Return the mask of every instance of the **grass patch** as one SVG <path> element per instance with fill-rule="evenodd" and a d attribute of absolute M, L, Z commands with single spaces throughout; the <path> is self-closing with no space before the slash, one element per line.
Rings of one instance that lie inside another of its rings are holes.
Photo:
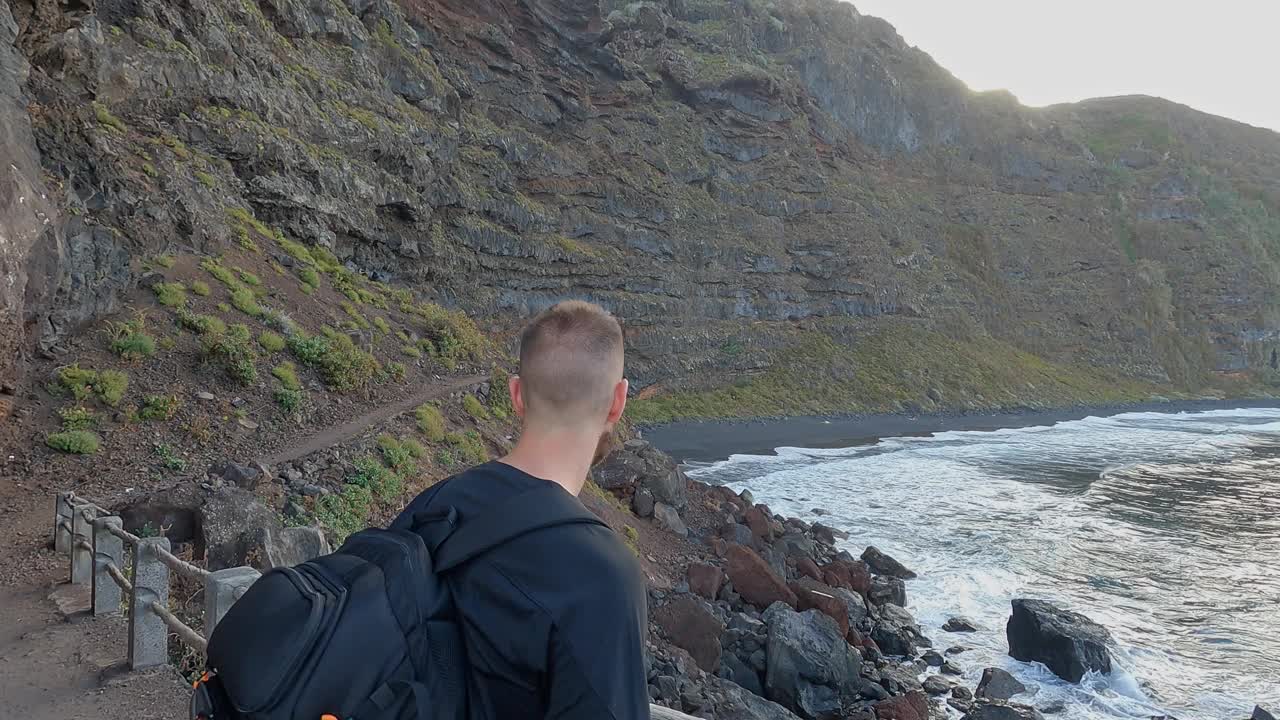
<path fill-rule="evenodd" d="M 285 362 L 273 368 L 272 375 L 279 380 L 285 388 L 293 390 L 299 390 L 303 387 L 296 373 L 296 366 L 291 362 Z"/>
<path fill-rule="evenodd" d="M 118 356 L 127 361 L 133 361 L 152 356 L 156 350 L 155 340 L 145 332 L 145 319 L 140 313 L 135 319 L 120 323 L 113 323 L 108 326 L 112 335 L 111 350 Z"/>
<path fill-rule="evenodd" d="M 186 290 L 185 286 L 179 282 L 173 283 L 159 283 L 153 286 L 153 290 L 159 303 L 164 306 L 169 307 L 179 307 L 185 304 L 187 299 Z"/>
<path fill-rule="evenodd" d="M 489 413 L 481 402 L 474 395 L 468 394 L 463 397 L 462 401 L 463 409 L 474 419 L 478 421 L 483 421 L 489 419 Z"/>
<path fill-rule="evenodd" d="M 365 386 L 379 369 L 377 360 L 369 353 L 358 348 L 350 337 L 331 330 L 325 333 L 308 337 L 300 333 L 292 336 L 288 339 L 289 348 L 298 360 L 305 365 L 316 369 L 328 387 L 339 391 L 350 390 Z"/>
<path fill-rule="evenodd" d="M 254 274 L 241 268 L 233 268 L 239 277 L 240 280 L 251 287 L 258 287 L 262 285 L 260 278 Z"/>
<path fill-rule="evenodd" d="M 224 321 L 216 316 L 208 315 L 198 315 L 184 309 L 179 309 L 177 317 L 180 326 L 202 335 L 218 334 L 226 332 L 227 327 Z"/>
<path fill-rule="evenodd" d="M 443 441 L 446 437 L 445 422 L 443 415 L 436 406 L 429 404 L 422 404 L 415 409 L 415 416 L 418 429 L 422 432 L 429 442 L 435 443 Z"/>
<path fill-rule="evenodd" d="M 387 335 L 391 333 L 391 328 L 388 322 L 384 317 L 379 315 L 373 318 L 373 324 L 382 334 Z"/>
<path fill-rule="evenodd" d="M 313 291 L 320 285 L 320 276 L 316 269 L 312 267 L 303 267 L 299 269 L 299 277 L 305 287 L 309 287 Z"/>
<path fill-rule="evenodd" d="M 157 265 L 166 269 L 170 269 L 174 266 L 176 261 L 174 257 L 170 255 L 160 255 L 153 258 L 153 262 Z"/>
<path fill-rule="evenodd" d="M 216 307 L 220 312 L 227 313 L 231 312 L 232 308 L 228 303 L 223 302 L 217 304 Z"/>
<path fill-rule="evenodd" d="M 79 401 L 86 399 L 95 394 L 95 385 L 99 379 L 97 371 L 90 369 L 83 369 L 74 364 L 63 368 L 58 371 L 58 385 L 50 389 L 59 393 L 64 392 L 70 393 L 73 398 Z"/>
<path fill-rule="evenodd" d="M 199 171 L 195 171 L 193 174 L 202 185 L 209 189 L 213 189 L 217 184 L 217 178 L 207 172 Z"/>
<path fill-rule="evenodd" d="M 230 377 L 244 386 L 250 386 L 257 381 L 257 371 L 256 367 L 257 355 L 253 347 L 252 335 L 247 326 L 240 324 L 231 325 L 225 332 L 208 334 L 204 338 L 204 351 L 206 358 L 222 367 Z"/>
<path fill-rule="evenodd" d="M 478 358 L 487 346 L 487 340 L 472 320 L 461 312 L 448 310 L 434 303 L 420 303 L 415 305 L 403 304 L 400 310 L 413 314 L 423 323 L 423 337 L 429 341 L 433 356 L 454 361 Z"/>
<path fill-rule="evenodd" d="M 112 370 L 104 370 L 99 373 L 96 385 L 97 394 L 102 401 L 109 406 L 116 407 L 123 398 L 129 383 L 128 375 L 124 371 Z"/>
<path fill-rule="evenodd" d="M 505 369 L 498 367 L 492 371 L 489 384 L 490 388 L 488 399 L 490 408 L 494 416 L 499 419 L 504 420 L 508 418 L 512 411 L 509 383 L 510 375 Z"/>
<path fill-rule="evenodd" d="M 206 297 L 212 293 L 209 285 L 203 281 L 198 280 L 191 283 L 191 289 L 197 296 Z"/>
<path fill-rule="evenodd" d="M 385 367 L 386 375 L 392 380 L 397 381 L 403 381 L 407 375 L 407 368 L 403 363 L 397 362 L 390 362 Z"/>
<path fill-rule="evenodd" d="M 341 493 L 321 497 L 316 506 L 316 520 L 319 525 L 331 531 L 339 544 L 352 534 L 365 528 L 373 498 L 369 487 L 355 484 L 346 484 Z"/>
<path fill-rule="evenodd" d="M 220 264 L 220 262 L 212 258 L 206 258 L 200 262 L 200 267 L 208 272 L 221 282 L 230 288 L 234 289 L 240 286 L 233 272 Z"/>
<path fill-rule="evenodd" d="M 168 420 L 173 418 L 182 405 L 181 400 L 175 395 L 156 395 L 146 397 L 143 405 L 138 414 L 139 418 L 145 420 Z"/>
<path fill-rule="evenodd" d="M 59 415 L 64 430 L 87 430 L 95 428 L 98 424 L 97 415 L 92 411 L 80 405 L 59 410 Z"/>
<path fill-rule="evenodd" d="M 260 317 L 264 312 L 262 308 L 258 303 L 256 297 L 250 288 L 241 286 L 232 290 L 230 298 L 231 305 L 242 312 L 253 317 Z"/>
<path fill-rule="evenodd" d="M 263 348 L 269 352 L 279 352 L 285 349 L 287 345 L 283 337 L 276 333 L 271 331 L 263 331 L 259 334 L 258 341 Z"/>
<path fill-rule="evenodd" d="M 95 116 L 99 124 L 110 129 L 123 133 L 127 131 L 127 127 L 124 122 L 120 120 L 111 113 L 105 105 L 99 102 L 94 102 L 92 106 Z"/>
<path fill-rule="evenodd" d="M 409 357 L 416 359 L 422 357 L 423 353 L 418 347 L 412 344 L 407 344 L 402 347 L 403 354 Z"/>
<path fill-rule="evenodd" d="M 465 432 L 448 432 L 445 437 L 446 442 L 450 445 L 461 461 L 469 465 L 481 464 L 488 460 L 488 451 L 485 446 L 482 438 L 476 430 L 469 430 Z"/>
<path fill-rule="evenodd" d="M 100 446 L 100 438 L 95 434 L 85 430 L 68 430 L 47 435 L 45 442 L 47 446 L 64 453 L 88 455 L 96 453 Z"/>

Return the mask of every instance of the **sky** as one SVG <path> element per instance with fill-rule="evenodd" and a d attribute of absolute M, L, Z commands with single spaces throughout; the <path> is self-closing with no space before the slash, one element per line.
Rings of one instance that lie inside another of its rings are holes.
<path fill-rule="evenodd" d="M 975 90 L 1009 89 L 1026 105 L 1040 106 L 1095 97 L 1135 94 L 1155 95 L 1258 126 L 1280 130 L 1280 0 L 1018 0 L 852 0 L 859 12 L 888 19 L 908 43 L 919 47 Z"/>

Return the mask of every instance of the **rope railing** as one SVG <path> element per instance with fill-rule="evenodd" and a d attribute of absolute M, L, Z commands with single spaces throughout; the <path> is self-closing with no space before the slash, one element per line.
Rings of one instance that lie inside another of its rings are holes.
<path fill-rule="evenodd" d="M 94 616 L 118 614 L 126 597 L 130 620 L 128 662 L 134 670 L 168 663 L 168 637 L 171 632 L 182 643 L 202 655 L 207 652 L 207 639 L 230 607 L 244 595 L 260 574 L 252 568 L 241 567 L 211 572 L 173 555 L 167 538 L 142 538 L 123 529 L 122 520 L 101 507 L 69 492 L 59 494 L 55 500 L 54 547 L 57 551 L 71 554 L 72 583 L 92 583 L 92 609 Z M 203 636 L 176 616 L 168 605 L 170 571 L 201 581 L 204 586 Z M 657 720 L 696 720 L 691 716 L 657 705 L 650 705 L 652 719 Z M 132 580 L 121 570 L 126 549 L 132 552 Z"/>

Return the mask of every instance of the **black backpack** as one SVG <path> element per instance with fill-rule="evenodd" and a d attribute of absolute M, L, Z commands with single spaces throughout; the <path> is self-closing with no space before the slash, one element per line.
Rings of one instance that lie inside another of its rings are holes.
<path fill-rule="evenodd" d="M 414 519 L 414 531 L 368 529 L 351 536 L 336 552 L 295 566 L 268 571 L 231 607 L 208 640 L 208 672 L 196 684 L 191 706 L 191 718 L 206 720 L 465 720 L 467 712 L 467 659 L 447 575 L 450 570 L 517 536 L 549 527 L 579 523 L 605 526 L 578 501 L 556 486 L 525 491 L 457 527 L 458 514 L 452 507 Z"/>

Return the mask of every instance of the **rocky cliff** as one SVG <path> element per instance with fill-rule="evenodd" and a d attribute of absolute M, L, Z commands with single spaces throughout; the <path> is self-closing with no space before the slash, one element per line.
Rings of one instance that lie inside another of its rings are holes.
<path fill-rule="evenodd" d="M 596 299 L 626 318 L 635 384 L 654 400 L 641 417 L 1112 400 L 1201 388 L 1228 379 L 1251 385 L 1275 376 L 1280 333 L 1280 136 L 1152 98 L 1120 98 L 1032 111 L 1004 93 L 973 93 L 885 23 L 834 0 L 187 0 L 0 0 L 0 298 L 0 384 L 15 384 L 24 357 L 63 354 L 68 337 L 109 312 L 141 272 L 141 257 L 162 252 L 219 253 L 260 233 L 328 248 L 353 269 L 423 289 L 500 330 L 526 312 L 568 295 Z"/>

